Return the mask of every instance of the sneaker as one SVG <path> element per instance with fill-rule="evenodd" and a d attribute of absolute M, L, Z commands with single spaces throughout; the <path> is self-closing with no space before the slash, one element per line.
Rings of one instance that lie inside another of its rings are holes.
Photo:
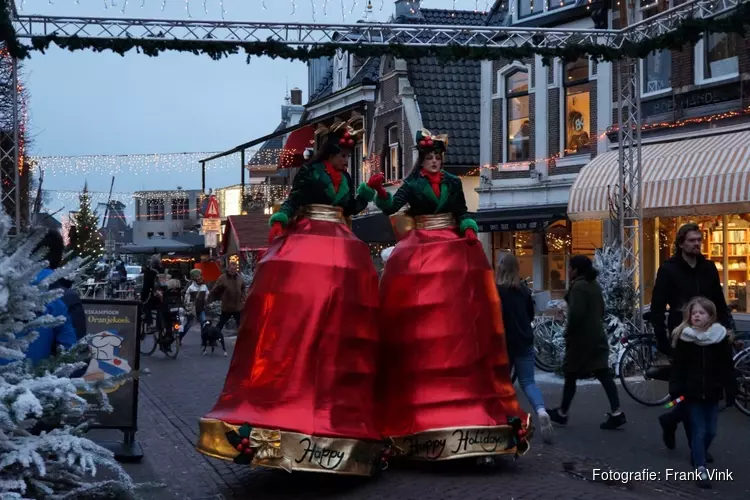
<path fill-rule="evenodd" d="M 668 418 L 668 414 L 663 414 L 659 416 L 659 422 L 662 429 L 662 439 L 666 448 L 670 450 L 675 449 L 676 445 L 676 426 L 670 423 Z"/>
<path fill-rule="evenodd" d="M 552 443 L 553 432 L 552 421 L 550 416 L 545 409 L 540 409 L 537 414 L 541 430 L 543 441 L 548 444 Z"/>
<path fill-rule="evenodd" d="M 705 489 L 709 489 L 712 487 L 710 481 L 708 473 L 705 467 L 703 466 L 698 468 L 698 478 L 696 482 L 699 487 Z"/>
<path fill-rule="evenodd" d="M 566 425 L 568 421 L 568 416 L 561 415 L 559 409 L 547 409 L 546 412 L 551 421 L 561 425 Z"/>
<path fill-rule="evenodd" d="M 616 415 L 611 414 L 613 413 L 607 413 L 608 417 L 606 421 L 600 424 L 600 429 L 607 430 L 612 430 L 616 429 L 620 427 L 626 423 L 625 413 L 621 412 Z"/>

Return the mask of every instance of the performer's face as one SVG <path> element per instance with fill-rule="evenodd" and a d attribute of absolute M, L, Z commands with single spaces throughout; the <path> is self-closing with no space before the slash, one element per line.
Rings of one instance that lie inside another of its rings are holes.
<path fill-rule="evenodd" d="M 437 172 L 441 169 L 442 163 L 442 159 L 441 155 L 434 153 L 428 153 L 425 157 L 422 163 L 422 168 L 428 172 L 433 173 Z"/>
<path fill-rule="evenodd" d="M 331 156 L 329 160 L 331 164 L 335 169 L 340 170 L 347 170 L 349 158 L 349 154 L 346 150 Z"/>

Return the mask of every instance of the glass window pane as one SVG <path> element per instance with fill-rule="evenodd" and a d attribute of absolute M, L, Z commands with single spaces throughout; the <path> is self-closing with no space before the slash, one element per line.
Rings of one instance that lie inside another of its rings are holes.
<path fill-rule="evenodd" d="M 524 17 L 543 12 L 543 8 L 541 2 L 539 2 L 539 7 L 535 7 L 534 0 L 518 0 L 518 17 Z"/>
<path fill-rule="evenodd" d="M 671 88 L 671 73 L 672 69 L 671 60 L 671 53 L 668 51 L 651 52 L 646 58 L 643 64 L 644 69 L 643 82 L 643 92 L 649 93 Z"/>
<path fill-rule="evenodd" d="M 574 62 L 570 63 L 565 66 L 565 83 L 571 83 L 589 79 L 589 59 L 584 57 L 585 58 L 580 58 Z"/>
<path fill-rule="evenodd" d="M 721 33 L 712 33 L 707 35 L 704 40 L 704 46 L 705 50 L 704 59 L 705 63 L 704 72 L 704 78 L 714 78 L 737 73 L 739 69 L 737 53 L 738 39 L 737 35 Z"/>
<path fill-rule="evenodd" d="M 529 110 L 529 95 L 507 99 L 508 111 L 508 161 L 515 161 L 528 160 L 530 157 L 530 133 Z"/>
<path fill-rule="evenodd" d="M 506 94 L 511 94 L 523 92 L 528 92 L 528 73 L 521 71 L 519 71 L 514 73 L 507 77 L 506 90 Z"/>
<path fill-rule="evenodd" d="M 560 8 L 574 5 L 576 2 L 576 0 L 549 0 L 548 9 L 549 10 L 559 9 Z"/>
<path fill-rule="evenodd" d="M 571 87 L 566 89 L 566 108 L 565 145 L 566 153 L 584 153 L 589 152 L 590 142 L 590 126 L 591 122 L 590 109 L 590 94 L 587 88 L 587 84 L 583 86 Z"/>

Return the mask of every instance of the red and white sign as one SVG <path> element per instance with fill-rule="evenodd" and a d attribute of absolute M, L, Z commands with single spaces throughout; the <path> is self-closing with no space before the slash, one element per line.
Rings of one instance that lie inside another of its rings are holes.
<path fill-rule="evenodd" d="M 211 195 L 209 198 L 206 210 L 203 218 L 216 218 L 216 219 L 220 218 L 219 205 L 217 200 L 215 196 Z"/>

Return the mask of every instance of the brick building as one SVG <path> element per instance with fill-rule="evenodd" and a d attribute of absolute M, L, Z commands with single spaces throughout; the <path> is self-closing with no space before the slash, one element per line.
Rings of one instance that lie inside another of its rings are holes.
<path fill-rule="evenodd" d="M 644 283 L 648 302 L 658 266 L 669 256 L 677 227 L 689 221 L 698 222 L 704 233 L 704 255 L 714 261 L 719 269 L 727 298 L 740 311 L 750 311 L 747 289 L 750 247 L 750 111 L 750 40 L 727 34 L 708 34 L 694 46 L 686 46 L 680 50 L 653 53 L 641 62 L 642 181 L 644 222 L 643 228 Z M 608 204 L 618 190 L 617 99 L 616 73 L 613 79 L 611 65 L 607 65 L 613 98 L 608 129 L 599 126 L 599 155 L 584 168 L 572 186 L 568 214 L 573 224 L 599 222 L 608 216 Z M 644 20 L 677 5 L 675 0 L 641 0 L 636 20 Z M 609 16 L 612 27 L 620 27 L 625 13 L 615 10 Z"/>
<path fill-rule="evenodd" d="M 571 254 L 591 254 L 603 244 L 603 221 L 570 222 L 566 215 L 570 189 L 581 168 L 600 153 L 608 150 L 608 142 L 599 140 L 612 122 L 612 86 L 609 65 L 597 63 L 586 58 L 565 64 L 556 59 L 546 66 L 539 55 L 521 61 L 500 59 L 480 62 L 481 90 L 480 163 L 483 167 L 479 193 L 479 209 L 477 215 L 482 243 L 493 264 L 501 251 L 512 251 L 519 259 L 522 276 L 529 279 L 536 290 L 550 290 L 555 295 L 562 295 L 566 286 L 567 257 Z M 531 0 L 519 0 L 513 9 L 502 1 L 497 1 L 486 22 L 491 25 L 514 26 L 536 26 L 578 29 L 604 28 L 608 19 L 599 8 L 591 8 L 588 2 L 563 0 L 559 2 L 538 2 Z"/>

